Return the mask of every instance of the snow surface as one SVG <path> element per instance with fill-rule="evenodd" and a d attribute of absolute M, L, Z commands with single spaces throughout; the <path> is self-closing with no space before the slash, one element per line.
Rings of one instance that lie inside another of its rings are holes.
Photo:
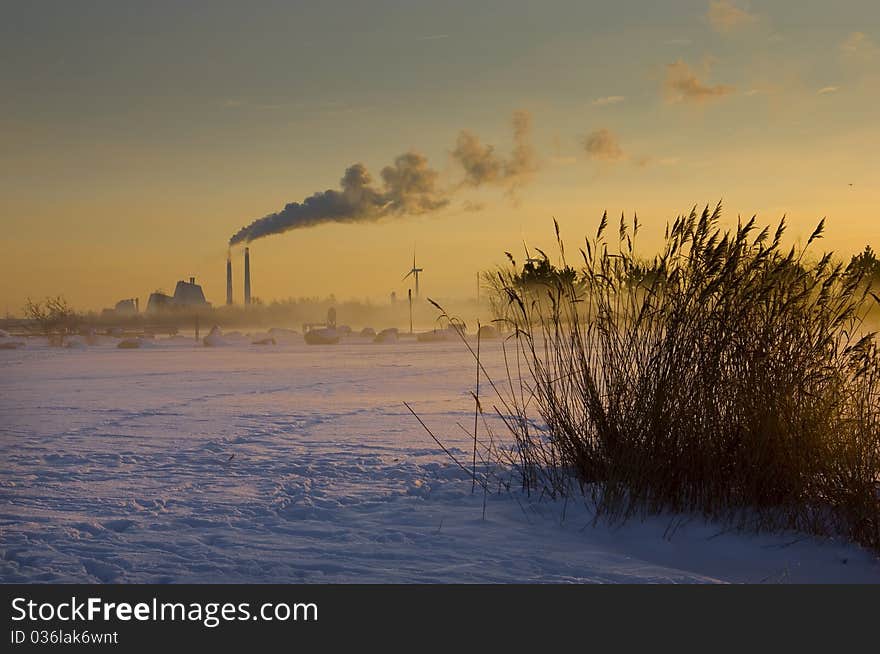
<path fill-rule="evenodd" d="M 518 493 L 489 495 L 483 516 L 483 494 L 471 494 L 470 478 L 448 460 L 402 404 L 405 399 L 463 460 L 469 460 L 469 442 L 456 423 L 472 424 L 473 363 L 460 343 L 419 343 L 407 338 L 388 346 L 353 337 L 338 346 L 308 346 L 295 339 L 276 346 L 255 346 L 243 335 L 220 347 L 203 347 L 186 338 L 156 339 L 149 349 L 118 349 L 115 339 L 84 348 L 50 348 L 30 339 L 25 349 L 0 351 L 0 580 L 7 582 L 480 582 L 880 582 L 880 560 L 858 547 L 796 535 L 760 536 L 733 533 L 700 521 L 659 517 L 618 527 L 592 526 L 586 507 L 543 500 Z M 501 371 L 500 341 L 483 341 L 483 357 L 491 369 Z"/>

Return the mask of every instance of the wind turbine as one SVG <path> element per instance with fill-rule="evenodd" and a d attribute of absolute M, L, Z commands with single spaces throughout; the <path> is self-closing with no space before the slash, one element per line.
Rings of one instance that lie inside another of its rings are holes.
<path fill-rule="evenodd" d="M 416 261 L 415 252 L 414 250 L 413 258 L 413 262 L 411 270 L 402 278 L 402 282 L 412 275 L 415 281 L 415 295 L 417 299 L 419 296 L 419 273 L 423 272 L 424 268 L 417 268 Z"/>

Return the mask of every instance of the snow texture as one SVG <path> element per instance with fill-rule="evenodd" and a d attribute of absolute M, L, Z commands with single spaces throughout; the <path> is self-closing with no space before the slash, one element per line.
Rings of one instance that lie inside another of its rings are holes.
<path fill-rule="evenodd" d="M 472 424 L 474 366 L 460 342 L 421 343 L 403 338 L 392 345 L 375 345 L 370 338 L 349 337 L 338 346 L 307 346 L 300 338 L 278 339 L 278 345 L 251 345 L 254 336 L 227 334 L 221 347 L 207 347 L 188 338 L 155 339 L 149 348 L 117 348 L 117 339 L 103 339 L 100 345 L 51 348 L 31 338 L 23 348 L 0 350 L 0 579 L 4 582 L 643 582 L 880 582 L 880 563 L 874 555 L 855 546 L 791 534 L 759 536 L 733 533 L 696 519 L 658 517 L 617 527 L 593 526 L 586 507 L 506 492 L 488 496 L 472 492 L 469 476 L 450 462 L 401 403 L 406 399 L 461 460 L 470 460 L 470 443 L 456 423 Z M 500 341 L 483 342 L 483 356 L 491 370 L 501 373 Z"/>

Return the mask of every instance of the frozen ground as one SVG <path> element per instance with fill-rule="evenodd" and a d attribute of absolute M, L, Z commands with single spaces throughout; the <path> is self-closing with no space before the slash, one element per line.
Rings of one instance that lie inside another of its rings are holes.
<path fill-rule="evenodd" d="M 78 349 L 53 349 L 30 342 L 25 349 L 0 351 L 0 581 L 13 582 L 880 582 L 880 562 L 860 548 L 789 535 L 775 537 L 732 534 L 695 520 L 669 531 L 669 520 L 659 518 L 614 529 L 590 526 L 587 510 L 569 504 L 562 520 L 562 505 L 509 494 L 489 497 L 484 520 L 482 494 L 471 495 L 471 482 L 446 460 L 401 402 L 407 399 L 431 426 L 469 456 L 456 421 L 471 422 L 473 366 L 459 344 L 402 342 L 380 346 L 355 339 L 337 346 L 235 344 L 217 348 L 195 347 L 190 341 L 160 341 L 150 349 L 117 349 L 113 343 Z M 498 342 L 483 347 L 487 358 L 498 362 Z"/>

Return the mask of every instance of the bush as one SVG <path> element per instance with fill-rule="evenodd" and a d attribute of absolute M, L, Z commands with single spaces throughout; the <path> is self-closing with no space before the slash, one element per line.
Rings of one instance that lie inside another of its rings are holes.
<path fill-rule="evenodd" d="M 784 218 L 775 230 L 757 229 L 754 218 L 730 231 L 719 229 L 720 206 L 680 217 L 667 229 L 663 251 L 651 261 L 640 260 L 632 251 L 639 224 L 621 219 L 615 252 L 610 252 L 604 215 L 595 238 L 586 240 L 577 276 L 548 275 L 538 284 L 524 284 L 516 269 L 499 271 L 493 278 L 497 304 L 504 304 L 502 319 L 514 330 L 518 372 L 509 366 L 509 385 L 495 385 L 500 416 L 516 443 L 509 456 L 527 488 L 562 496 L 578 485 L 594 506 L 597 519 L 624 520 L 641 513 L 694 512 L 747 530 L 802 530 L 814 534 L 842 536 L 880 551 L 880 362 L 874 333 L 865 330 L 864 319 L 875 300 L 863 267 L 836 263 L 830 253 L 809 264 L 804 253 L 823 232 L 823 220 L 802 249 L 783 250 Z M 556 233 L 564 271 L 568 265 L 557 224 Z"/>
<path fill-rule="evenodd" d="M 36 302 L 28 298 L 24 308 L 25 317 L 32 322 L 41 333 L 48 338 L 51 344 L 60 345 L 64 336 L 76 331 L 80 318 L 66 300 L 61 296 L 49 297 L 43 302 Z"/>

